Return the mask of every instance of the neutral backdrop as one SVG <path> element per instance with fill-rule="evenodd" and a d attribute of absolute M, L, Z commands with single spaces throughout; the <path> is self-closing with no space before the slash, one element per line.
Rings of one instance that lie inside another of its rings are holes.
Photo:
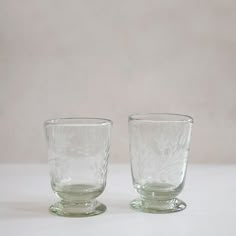
<path fill-rule="evenodd" d="M 47 156 L 43 126 L 43 121 L 50 118 L 83 116 L 107 117 L 114 121 L 111 158 L 111 162 L 128 162 L 128 145 L 127 116 L 132 113 L 157 112 L 168 112 L 188 114 L 195 118 L 190 158 L 190 162 L 236 163 L 236 31 L 235 27 L 236 17 L 236 2 L 227 0 L 202 1 L 194 0 L 179 0 L 175 1 L 163 0 L 54 0 L 0 0 L 0 162 L 47 162 Z"/>

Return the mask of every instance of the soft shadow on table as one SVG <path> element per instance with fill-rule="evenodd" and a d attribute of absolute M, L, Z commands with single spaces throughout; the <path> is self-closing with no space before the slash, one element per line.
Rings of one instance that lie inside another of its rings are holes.
<path fill-rule="evenodd" d="M 106 204 L 107 208 L 107 212 L 113 212 L 111 213 L 115 215 L 122 214 L 128 214 L 126 213 L 131 214 L 136 212 L 132 209 L 131 208 L 129 204 L 130 204 L 130 200 L 123 200 L 119 199 L 115 200 L 113 199 L 112 201 L 104 202 Z"/>
<path fill-rule="evenodd" d="M 35 218 L 50 217 L 51 215 L 48 210 L 49 206 L 49 202 L 0 202 L 0 219 L 10 219 Z"/>
<path fill-rule="evenodd" d="M 51 203 L 47 202 L 0 202 L 0 220 L 9 219 L 13 219 L 17 220 L 30 218 L 30 219 L 37 218 L 50 218 L 52 215 L 49 211 L 48 209 Z M 120 199 L 114 200 L 115 199 L 112 200 L 102 201 L 107 207 L 107 214 L 111 213 L 113 215 L 135 214 L 135 211 L 131 209 L 129 205 L 130 201 L 128 200 L 124 200 Z"/>

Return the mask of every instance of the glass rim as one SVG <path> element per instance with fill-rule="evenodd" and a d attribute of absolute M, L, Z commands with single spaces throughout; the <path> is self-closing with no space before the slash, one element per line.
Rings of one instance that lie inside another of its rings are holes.
<path fill-rule="evenodd" d="M 47 126 L 97 126 L 106 125 L 110 124 L 111 126 L 113 124 L 112 120 L 104 118 L 86 117 L 67 117 L 65 118 L 59 118 L 49 119 L 44 122 L 44 126 L 46 127 Z"/>
<path fill-rule="evenodd" d="M 193 119 L 191 116 L 182 114 L 174 113 L 135 113 L 130 115 L 129 116 L 129 121 L 139 121 L 156 122 L 186 122 L 193 123 Z"/>

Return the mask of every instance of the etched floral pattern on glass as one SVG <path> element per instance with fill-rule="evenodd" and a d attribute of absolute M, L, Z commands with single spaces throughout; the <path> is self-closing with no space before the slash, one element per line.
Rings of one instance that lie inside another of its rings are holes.
<path fill-rule="evenodd" d="M 54 214 L 69 216 L 83 216 L 99 214 L 105 210 L 105 205 L 101 204 L 96 199 L 104 190 L 106 183 L 107 166 L 108 162 L 110 142 L 111 121 L 104 119 L 80 118 L 74 118 L 72 119 L 60 119 L 50 120 L 45 123 L 45 127 L 48 144 L 48 159 L 50 168 L 51 184 L 52 188 L 55 193 L 61 200 L 60 202 L 53 205 L 50 209 Z"/>
<path fill-rule="evenodd" d="M 170 212 L 184 209 L 186 205 L 184 202 L 176 198 L 176 197 L 183 189 L 186 172 L 191 134 L 191 129 L 193 121 L 191 117 L 187 116 L 171 114 L 147 114 L 145 115 L 134 115 L 130 116 L 129 121 L 130 147 L 130 159 L 132 172 L 132 176 L 134 187 L 140 195 L 139 199 L 133 201 L 131 205 L 136 209 L 149 212 Z"/>

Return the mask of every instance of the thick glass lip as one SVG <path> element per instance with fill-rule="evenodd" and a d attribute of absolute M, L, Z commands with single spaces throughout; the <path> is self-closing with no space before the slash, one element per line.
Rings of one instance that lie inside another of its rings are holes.
<path fill-rule="evenodd" d="M 131 114 L 129 117 L 129 121 L 139 121 L 156 122 L 184 122 L 193 123 L 193 119 L 191 116 L 187 115 L 172 113 L 147 113 L 141 114 L 137 113 L 135 114 Z"/>
<path fill-rule="evenodd" d="M 114 123 L 110 120 L 105 118 L 99 118 L 81 117 L 70 117 L 68 118 L 60 118 L 50 119 L 45 121 L 44 124 L 45 128 L 47 126 L 96 126 L 107 125 L 111 125 Z"/>

